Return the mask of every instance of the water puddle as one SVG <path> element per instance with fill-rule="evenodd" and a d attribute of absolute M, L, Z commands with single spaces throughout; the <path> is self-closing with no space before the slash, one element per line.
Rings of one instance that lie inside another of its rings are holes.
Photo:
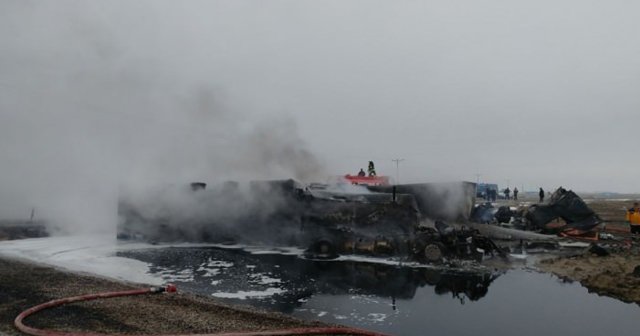
<path fill-rule="evenodd" d="M 118 256 L 136 259 L 150 264 L 150 273 L 168 282 L 174 282 L 183 290 L 220 299 L 228 303 L 250 305 L 268 310 L 286 313 L 297 317 L 336 323 L 370 329 L 397 335 L 514 335 L 601 335 L 613 332 L 617 335 L 636 335 L 640 327 L 640 306 L 592 294 L 576 283 L 566 283 L 553 276 L 520 269 L 505 271 L 478 269 L 472 271 L 404 266 L 353 260 L 331 261 L 318 261 L 306 260 L 292 254 L 257 253 L 243 250 L 200 247 L 194 248 L 174 248 L 167 248 L 118 252 Z"/>

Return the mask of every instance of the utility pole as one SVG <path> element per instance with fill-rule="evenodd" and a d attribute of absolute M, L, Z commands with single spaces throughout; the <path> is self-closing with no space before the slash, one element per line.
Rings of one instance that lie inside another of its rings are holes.
<path fill-rule="evenodd" d="M 479 188 L 481 174 L 479 173 L 477 173 L 475 174 L 477 179 L 475 180 L 477 181 L 476 184 L 476 189 L 475 191 L 477 196 L 478 192 L 478 186 Z"/>
<path fill-rule="evenodd" d="M 405 160 L 399 158 L 390 160 L 396 163 L 396 185 L 400 183 L 399 174 L 399 163 Z"/>

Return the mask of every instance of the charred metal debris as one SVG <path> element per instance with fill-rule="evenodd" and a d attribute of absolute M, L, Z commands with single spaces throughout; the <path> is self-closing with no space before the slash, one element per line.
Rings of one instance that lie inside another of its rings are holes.
<path fill-rule="evenodd" d="M 603 221 L 575 192 L 559 187 L 551 196 L 547 203 L 512 208 L 508 206 L 501 206 L 496 209 L 491 203 L 483 203 L 475 207 L 471 215 L 471 220 L 477 223 L 496 224 L 506 227 L 549 234 L 557 234 L 561 236 L 589 236 L 592 232 Z"/>
<path fill-rule="evenodd" d="M 301 247 L 308 258 L 329 259 L 344 254 L 357 254 L 386 257 L 395 256 L 419 262 L 440 263 L 450 258 L 478 260 L 487 255 L 506 255 L 495 243 L 474 229 L 456 229 L 446 224 L 446 221 L 467 223 L 475 202 L 475 184 L 466 182 L 434 184 L 412 184 L 392 186 L 361 186 L 356 190 L 319 184 L 305 186 L 294 180 L 252 181 L 244 191 L 238 183 L 230 182 L 211 188 L 200 182 L 183 189 L 164 190 L 146 195 L 142 198 L 122 197 L 118 208 L 119 216 L 118 237 L 122 239 L 141 239 L 153 242 L 171 242 L 180 241 Z"/>
<path fill-rule="evenodd" d="M 40 221 L 18 220 L 6 220 L 4 221 L 0 221 L 0 240 L 8 240 L 32 238 L 46 237 L 50 235 L 47 229 L 47 223 Z"/>

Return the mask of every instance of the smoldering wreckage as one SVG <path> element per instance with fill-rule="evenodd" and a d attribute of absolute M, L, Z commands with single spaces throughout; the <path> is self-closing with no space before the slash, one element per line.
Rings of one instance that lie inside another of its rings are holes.
<path fill-rule="evenodd" d="M 390 185 L 384 177 L 347 175 L 343 181 L 334 185 L 322 184 L 304 185 L 292 179 L 286 180 L 254 181 L 243 187 L 237 181 L 211 187 L 199 182 L 180 188 L 170 188 L 136 197 L 125 197 L 120 200 L 118 235 L 119 239 L 133 239 L 154 242 L 174 242 L 178 241 L 296 247 L 304 249 L 306 258 L 331 259 L 347 254 L 387 257 L 422 263 L 440 264 L 460 260 L 480 261 L 488 257 L 508 258 L 512 243 L 498 245 L 493 239 L 517 241 L 528 246 L 542 246 L 553 249 L 560 248 L 556 237 L 589 237 L 602 221 L 580 197 L 571 191 L 559 188 L 546 204 L 538 204 L 514 209 L 507 207 L 494 208 L 490 203 L 476 205 L 476 184 L 467 182 Z"/>
<path fill-rule="evenodd" d="M 490 203 L 476 204 L 476 184 L 468 182 L 389 185 L 385 177 L 348 175 L 338 184 L 302 184 L 294 180 L 253 181 L 244 186 L 232 181 L 211 187 L 199 181 L 183 187 L 168 187 L 154 191 L 122 196 L 118 205 L 118 239 L 154 242 L 197 242 L 303 248 L 308 259 L 331 259 L 350 254 L 389 258 L 404 262 L 444 265 L 450 269 L 445 273 L 429 268 L 417 267 L 403 268 L 402 272 L 388 265 L 367 265 L 356 262 L 344 262 L 332 272 L 322 269 L 318 276 L 334 291 L 355 286 L 401 298 L 412 297 L 418 287 L 428 284 L 435 286 L 436 293 L 449 293 L 462 300 L 476 300 L 486 295 L 488 287 L 500 272 L 479 265 L 486 258 L 511 258 L 516 241 L 523 252 L 527 248 L 562 249 L 561 239 L 593 239 L 602 220 L 580 197 L 571 191 L 559 187 L 546 203 L 513 208 L 504 206 L 496 208 Z M 69 301 L 175 291 L 175 285 L 165 287 L 88 295 L 51 301 L 61 306 Z M 25 333 L 33 329 L 22 324 L 22 319 L 40 310 L 51 307 L 50 302 L 24 311 L 16 319 L 16 326 Z M 325 334 L 381 335 L 363 330 L 326 328 L 321 330 Z M 299 297 L 294 296 L 290 303 L 299 302 Z M 350 278 L 344 274 L 358 273 Z M 303 270 L 310 273 L 314 268 Z"/>
<path fill-rule="evenodd" d="M 385 185 L 353 186 L 346 184 L 335 186 L 316 184 L 305 186 L 294 180 L 252 181 L 245 191 L 237 183 L 231 182 L 209 189 L 204 183 L 194 183 L 189 190 L 174 190 L 157 196 L 149 207 L 152 197 L 145 196 L 146 204 L 142 206 L 127 199 L 119 203 L 120 222 L 119 238 L 142 238 L 154 241 L 191 241 L 217 243 L 234 243 L 276 246 L 292 246 L 304 248 L 307 256 L 314 258 L 334 258 L 341 254 L 363 254 L 377 256 L 406 256 L 419 261 L 436 262 L 448 257 L 471 258 L 481 257 L 478 251 L 498 252 L 497 246 L 474 230 L 455 230 L 439 220 L 436 228 L 421 225 L 426 219 L 433 218 L 452 220 L 465 220 L 473 207 L 474 184 L 460 183 L 442 185 L 426 184 L 391 186 Z M 170 204 L 173 192 L 181 193 L 181 204 Z"/>

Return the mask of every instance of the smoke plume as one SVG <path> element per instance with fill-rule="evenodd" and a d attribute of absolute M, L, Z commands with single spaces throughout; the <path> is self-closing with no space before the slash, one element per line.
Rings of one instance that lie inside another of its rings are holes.
<path fill-rule="evenodd" d="M 37 218 L 49 220 L 67 231 L 114 231 L 117 220 L 117 200 L 120 195 L 161 185 L 186 185 L 194 180 L 215 184 L 229 179 L 238 180 L 285 178 L 312 179 L 322 174 L 322 165 L 303 141 L 291 112 L 264 110 L 227 96 L 225 86 L 234 84 L 227 74 L 216 73 L 207 61 L 208 48 L 194 48 L 194 38 L 188 28 L 174 29 L 184 23 L 144 24 L 144 18 L 135 17 L 119 4 L 80 2 L 46 3 L 26 1 L 3 1 L 0 5 L 0 98 L 0 218 L 27 218 L 34 207 Z M 145 12 L 151 22 L 161 22 L 167 13 L 148 8 Z M 246 92 L 245 99 L 250 101 L 255 92 Z"/>

